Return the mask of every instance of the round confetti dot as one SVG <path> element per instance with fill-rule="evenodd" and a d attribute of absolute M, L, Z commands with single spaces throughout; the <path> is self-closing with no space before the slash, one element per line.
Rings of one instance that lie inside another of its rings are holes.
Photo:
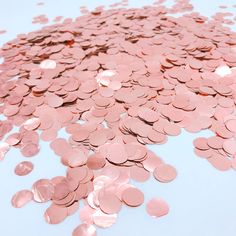
<path fill-rule="evenodd" d="M 99 204 L 100 208 L 104 213 L 109 214 L 114 214 L 119 212 L 121 208 L 121 201 L 113 194 L 101 194 L 101 196 L 99 198 Z"/>
<path fill-rule="evenodd" d="M 154 176 L 158 181 L 163 182 L 168 182 L 172 181 L 176 178 L 177 174 L 177 173 L 174 167 L 170 165 L 164 164 L 160 165 L 158 165 L 155 169 L 153 173 Z"/>
<path fill-rule="evenodd" d="M 80 225 L 73 231 L 72 236 L 94 236 L 98 235 L 96 233 L 96 228 L 92 225 L 84 223 Z"/>
<path fill-rule="evenodd" d="M 22 190 L 18 192 L 12 197 L 11 203 L 12 201 L 12 206 L 16 208 L 20 208 L 27 204 L 28 203 L 33 199 L 33 195 L 31 191 L 27 190 Z"/>
<path fill-rule="evenodd" d="M 158 198 L 154 198 L 154 199 L 149 200 L 146 205 L 146 210 L 149 215 L 153 217 L 161 217 L 168 214 L 169 212 L 169 207 L 167 203 L 162 199 Z"/>
<path fill-rule="evenodd" d="M 51 181 L 47 179 L 42 179 L 37 181 L 36 181 L 32 187 L 33 197 L 33 198 L 36 202 L 40 202 L 41 203 L 46 202 L 52 199 L 52 197 L 54 193 L 54 187 Z"/>
<path fill-rule="evenodd" d="M 34 167 L 34 166 L 31 162 L 27 161 L 24 161 L 20 163 L 16 166 L 14 171 L 16 175 L 20 176 L 24 176 L 27 175 L 32 172 L 32 171 Z"/>
<path fill-rule="evenodd" d="M 48 208 L 47 209 L 45 212 L 44 216 L 47 223 L 52 224 L 58 224 L 62 222 L 67 216 L 67 209 L 63 207 L 58 206 L 54 204 L 52 205 Z"/>
<path fill-rule="evenodd" d="M 133 187 L 129 188 L 128 188 L 123 191 L 122 196 L 122 200 L 125 201 L 123 202 L 129 206 L 134 207 L 136 207 L 142 205 L 144 201 L 144 194 L 139 190 L 135 188 L 131 188 Z"/>

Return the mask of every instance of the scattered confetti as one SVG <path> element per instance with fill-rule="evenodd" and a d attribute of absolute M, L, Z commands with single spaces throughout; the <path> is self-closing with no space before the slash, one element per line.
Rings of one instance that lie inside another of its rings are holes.
<path fill-rule="evenodd" d="M 75 236 L 94 236 L 98 235 L 96 233 L 96 228 L 92 225 L 90 225 L 85 223 L 83 224 L 82 224 L 79 226 L 74 230 L 72 235 Z"/>
<path fill-rule="evenodd" d="M 236 34 L 222 24 L 232 25 L 232 21 L 224 17 L 233 16 L 228 13 L 216 13 L 211 20 L 193 11 L 193 6 L 186 0 L 178 1 L 170 8 L 161 5 L 163 0 L 156 1 L 153 6 L 136 9 L 115 8 L 129 5 L 127 0 L 110 5 L 113 9 L 104 11 L 104 6 L 99 6 L 90 13 L 86 7 L 79 7 L 83 15 L 74 20 L 69 18 L 58 24 L 63 18 L 61 15 L 53 19 L 57 24 L 45 27 L 38 31 L 18 35 L 17 38 L 3 45 L 0 51 L 0 56 L 4 59 L 0 67 L 1 80 L 0 84 L 1 114 L 5 116 L 5 120 L 0 121 L 0 160 L 4 159 L 6 153 L 12 148 L 18 148 L 24 157 L 31 158 L 40 152 L 40 140 L 49 142 L 51 148 L 66 168 L 66 176 L 56 176 L 51 179 L 41 179 L 32 184 L 32 190 L 20 190 L 12 197 L 12 205 L 18 208 L 33 200 L 38 203 L 50 202 L 51 204 L 43 215 L 49 224 L 58 224 L 79 210 L 82 223 L 73 232 L 72 236 L 96 236 L 96 227 L 109 228 L 115 223 L 122 206 L 137 207 L 143 204 L 145 196 L 139 189 L 130 184 L 130 180 L 146 182 L 152 174 L 158 182 L 165 183 L 173 181 L 177 176 L 177 169 L 146 148 L 146 144 L 162 145 L 168 141 L 168 136 L 179 136 L 183 129 L 193 134 L 209 128 L 215 135 L 208 138 L 197 137 L 193 142 L 194 152 L 218 170 L 223 171 L 236 168 L 236 117 L 235 113 L 236 95 Z M 169 207 L 164 200 L 158 198 L 149 200 L 146 206 L 147 212 L 151 217 L 160 217 L 169 213 Z M 20 176 L 29 174 L 33 169 L 32 162 L 24 161 L 15 166 L 15 173 Z M 33 18 L 33 23 L 47 24 L 49 20 L 44 14 Z M 69 138 L 60 138 L 57 133 L 64 128 Z M 185 13 L 180 17 L 169 16 L 173 13 Z M 82 199 L 85 205 L 79 209 L 79 204 Z M 14 127 L 18 127 L 17 131 L 10 133 Z"/>

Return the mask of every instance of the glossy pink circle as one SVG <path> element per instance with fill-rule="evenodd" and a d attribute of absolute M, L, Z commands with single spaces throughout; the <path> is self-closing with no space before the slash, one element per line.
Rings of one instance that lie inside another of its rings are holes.
<path fill-rule="evenodd" d="M 161 217 L 168 214 L 169 212 L 169 207 L 168 205 L 163 199 L 159 198 L 155 198 L 150 200 L 149 200 L 146 205 L 146 210 L 149 215 L 153 217 Z"/>

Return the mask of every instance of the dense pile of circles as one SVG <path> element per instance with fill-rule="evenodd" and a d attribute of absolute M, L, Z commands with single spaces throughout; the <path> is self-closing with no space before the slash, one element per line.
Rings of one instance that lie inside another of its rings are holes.
<path fill-rule="evenodd" d="M 113 225 L 122 206 L 139 207 L 144 201 L 144 194 L 137 188 L 129 183 L 131 179 L 140 182 L 147 181 L 152 173 L 158 182 L 167 183 L 175 179 L 178 171 L 147 148 L 145 144 L 164 144 L 169 136 L 179 136 L 182 129 L 192 132 L 199 132 L 205 129 L 209 129 L 216 134 L 209 138 L 198 138 L 194 141 L 195 153 L 206 160 L 216 168 L 223 171 L 236 167 L 236 34 L 221 23 L 231 23 L 224 19 L 224 13 L 209 19 L 197 13 L 185 13 L 192 10 L 192 4 L 182 0 L 177 2 L 171 9 L 158 4 L 138 9 L 113 9 L 104 11 L 101 7 L 74 20 L 67 19 L 62 23 L 45 27 L 38 31 L 19 35 L 1 48 L 0 54 L 5 60 L 0 66 L 0 97 L 1 103 L 0 112 L 6 119 L 0 122 L 0 135 L 3 140 L 0 145 L 0 160 L 4 157 L 11 147 L 19 148 L 24 157 L 31 158 L 40 152 L 39 140 L 50 142 L 50 147 L 60 157 L 61 163 L 67 167 L 66 176 L 57 176 L 52 179 L 40 179 L 34 183 L 31 190 L 26 189 L 18 192 L 12 198 L 12 205 L 18 208 L 33 200 L 39 203 L 52 202 L 45 214 L 46 221 L 51 224 L 59 223 L 79 209 L 81 224 L 73 232 L 73 236 L 96 236 L 95 226 L 105 228 Z M 148 201 L 146 208 L 148 214 L 154 217 L 160 217 L 168 213 L 169 207 L 163 199 L 155 198 Z M 29 174 L 33 169 L 33 164 L 29 161 L 23 161 L 16 166 L 15 173 L 20 176 Z M 61 138 L 57 134 L 63 127 L 70 138 Z M 184 13 L 181 17 L 171 17 L 169 13 Z M 80 201 L 84 201 L 85 207 L 78 209 Z M 17 132 L 11 132 L 13 127 L 19 127 Z"/>

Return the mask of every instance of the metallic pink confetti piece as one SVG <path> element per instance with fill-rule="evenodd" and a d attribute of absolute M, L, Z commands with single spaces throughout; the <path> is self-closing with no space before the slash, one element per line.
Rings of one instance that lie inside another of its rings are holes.
<path fill-rule="evenodd" d="M 27 161 L 24 161 L 20 163 L 16 166 L 14 171 L 16 175 L 20 176 L 24 176 L 27 175 L 32 172 L 32 171 L 34 167 L 34 166 L 31 162 Z"/>
<path fill-rule="evenodd" d="M 113 194 L 109 194 L 105 193 L 106 194 L 101 194 L 99 198 L 99 206 L 102 211 L 107 214 L 114 214 L 119 212 L 121 208 L 121 202 L 117 196 Z"/>
<path fill-rule="evenodd" d="M 84 223 L 80 225 L 76 228 L 74 230 L 72 234 L 72 236 L 94 236 L 98 235 L 96 233 L 96 229 L 93 225 L 85 223 Z"/>
<path fill-rule="evenodd" d="M 146 210 L 149 215 L 153 217 L 161 217 L 168 214 L 169 212 L 169 207 L 167 203 L 162 199 L 158 198 L 154 198 L 154 199 L 149 200 L 146 205 Z"/>
<path fill-rule="evenodd" d="M 44 215 L 46 222 L 50 224 L 58 224 L 62 222 L 67 216 L 67 210 L 66 208 L 57 206 L 57 205 L 54 204 L 50 206 L 46 211 Z"/>
<path fill-rule="evenodd" d="M 1 142 L 0 145 L 0 161 L 4 159 L 5 155 L 10 149 L 10 145 L 6 142 Z"/>
<path fill-rule="evenodd" d="M 135 188 L 131 187 L 132 188 L 128 188 L 123 191 L 122 195 L 122 199 L 126 205 L 127 204 L 128 206 L 135 207 L 136 207 L 143 204 L 144 200 L 144 194 L 139 190 Z"/>
<path fill-rule="evenodd" d="M 32 118 L 28 120 L 23 123 L 23 127 L 27 130 L 33 130 L 39 127 L 40 123 L 40 119 L 38 118 Z"/>
<path fill-rule="evenodd" d="M 47 179 L 42 179 L 35 182 L 32 187 L 33 197 L 34 201 L 39 202 L 41 203 L 46 202 L 52 199 L 54 192 L 54 187 L 51 181 Z"/>
<path fill-rule="evenodd" d="M 154 176 L 158 181 L 163 182 L 169 182 L 175 179 L 177 175 L 177 173 L 174 167 L 170 165 L 164 164 L 160 165 L 158 165 L 155 169 L 153 175 L 154 173 Z"/>
<path fill-rule="evenodd" d="M 11 202 L 13 207 L 18 208 L 20 208 L 24 206 L 28 203 L 33 199 L 33 195 L 31 191 L 27 190 L 22 190 L 18 192 L 17 192 L 12 198 Z"/>

